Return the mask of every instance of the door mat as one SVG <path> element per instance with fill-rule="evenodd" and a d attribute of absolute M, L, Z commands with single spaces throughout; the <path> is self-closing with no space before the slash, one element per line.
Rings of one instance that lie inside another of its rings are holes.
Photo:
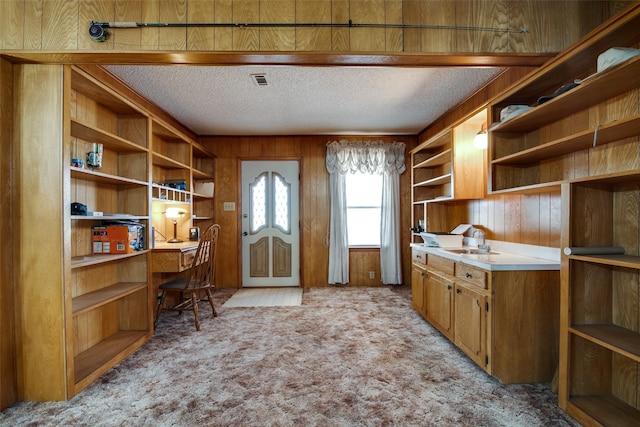
<path fill-rule="evenodd" d="M 223 307 L 257 307 L 280 306 L 297 306 L 301 305 L 303 289 L 298 287 L 290 288 L 259 288 L 251 289 L 243 288 L 234 293 L 223 305 Z"/>

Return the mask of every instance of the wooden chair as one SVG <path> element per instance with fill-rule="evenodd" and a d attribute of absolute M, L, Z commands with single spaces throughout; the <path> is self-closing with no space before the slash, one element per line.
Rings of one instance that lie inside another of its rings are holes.
<path fill-rule="evenodd" d="M 204 291 L 213 311 L 213 316 L 217 318 L 217 313 L 214 306 L 212 292 L 215 288 L 215 263 L 217 244 L 220 231 L 220 227 L 217 223 L 208 228 L 202 235 L 192 264 L 184 277 L 160 285 L 159 288 L 162 291 L 156 312 L 156 317 L 154 321 L 154 328 L 157 327 L 159 317 L 162 310 L 167 292 L 172 292 L 179 293 L 178 304 L 172 307 L 164 307 L 165 310 L 178 311 L 180 314 L 186 310 L 192 309 L 195 316 L 195 325 L 197 330 L 200 331 L 200 326 L 198 310 L 198 302 L 202 300 L 201 296 Z"/>

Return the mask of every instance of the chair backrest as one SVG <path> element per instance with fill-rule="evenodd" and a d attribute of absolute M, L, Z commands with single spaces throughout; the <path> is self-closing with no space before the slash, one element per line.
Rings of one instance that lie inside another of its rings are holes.
<path fill-rule="evenodd" d="M 220 232 L 220 227 L 217 223 L 206 229 L 202 235 L 191 267 L 188 272 L 185 289 L 210 286 L 214 286 L 215 276 L 215 263 L 218 239 Z"/>

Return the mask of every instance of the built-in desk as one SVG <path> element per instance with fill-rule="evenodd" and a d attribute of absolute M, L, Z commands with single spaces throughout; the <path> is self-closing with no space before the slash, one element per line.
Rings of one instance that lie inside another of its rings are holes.
<path fill-rule="evenodd" d="M 189 268 L 195 256 L 198 244 L 199 242 L 189 241 L 178 243 L 156 242 L 152 252 L 152 269 L 153 273 L 174 273 L 181 272 Z"/>
<path fill-rule="evenodd" d="M 152 254 L 151 258 L 153 277 L 153 282 L 154 296 L 159 294 L 159 285 L 172 280 L 179 276 L 180 273 L 188 269 L 193 261 L 196 253 L 199 242 L 191 241 L 186 241 L 179 243 L 174 243 L 160 242 L 156 241 L 154 247 L 151 252 Z M 167 297 L 169 305 L 175 304 L 174 298 L 178 298 L 170 293 Z M 154 304 L 154 312 L 156 308 Z"/>

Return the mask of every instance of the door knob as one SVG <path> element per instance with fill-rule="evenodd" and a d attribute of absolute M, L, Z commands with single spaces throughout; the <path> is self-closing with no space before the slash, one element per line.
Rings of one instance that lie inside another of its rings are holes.
<path fill-rule="evenodd" d="M 247 232 L 243 232 L 242 235 L 242 236 L 246 236 L 249 234 Z"/>

